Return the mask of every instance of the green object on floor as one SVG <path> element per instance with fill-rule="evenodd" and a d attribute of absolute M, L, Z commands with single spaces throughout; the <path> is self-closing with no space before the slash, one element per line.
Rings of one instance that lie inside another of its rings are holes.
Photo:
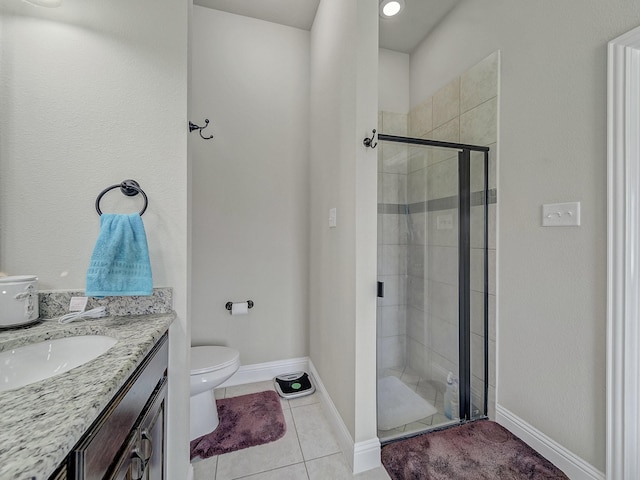
<path fill-rule="evenodd" d="M 294 373 L 281 375 L 274 377 L 274 385 L 277 392 L 281 397 L 288 399 L 295 398 L 311 394 L 315 392 L 315 387 L 311 378 L 306 372 L 296 372 Z"/>

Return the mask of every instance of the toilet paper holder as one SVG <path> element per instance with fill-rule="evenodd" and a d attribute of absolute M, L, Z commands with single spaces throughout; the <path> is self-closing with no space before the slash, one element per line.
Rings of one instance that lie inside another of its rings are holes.
<path fill-rule="evenodd" d="M 226 311 L 227 309 L 230 313 L 231 312 L 233 304 L 233 302 L 230 302 L 230 301 L 225 304 Z M 250 309 L 253 308 L 254 304 L 255 303 L 251 300 L 248 300 L 246 303 L 248 304 L 248 308 Z"/>

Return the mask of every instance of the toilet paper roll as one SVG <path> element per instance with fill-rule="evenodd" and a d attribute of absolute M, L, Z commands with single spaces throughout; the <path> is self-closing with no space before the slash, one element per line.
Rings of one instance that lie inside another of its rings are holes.
<path fill-rule="evenodd" d="M 241 302 L 237 303 L 233 303 L 232 306 L 231 311 L 231 315 L 243 315 L 248 314 L 249 307 L 248 306 L 248 302 Z"/>

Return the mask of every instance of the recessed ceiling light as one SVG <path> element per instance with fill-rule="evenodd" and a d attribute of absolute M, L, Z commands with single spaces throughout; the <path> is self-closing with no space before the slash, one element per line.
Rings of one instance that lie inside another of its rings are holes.
<path fill-rule="evenodd" d="M 384 18 L 388 18 L 392 17 L 396 15 L 402 11 L 405 5 L 405 0 L 381 0 L 379 7 L 380 16 Z"/>

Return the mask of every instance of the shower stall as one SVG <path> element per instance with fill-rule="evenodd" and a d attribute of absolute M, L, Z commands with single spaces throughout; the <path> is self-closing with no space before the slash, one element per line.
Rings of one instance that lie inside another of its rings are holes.
<path fill-rule="evenodd" d="M 489 147 L 431 140 L 382 133 L 378 135 L 378 307 L 377 311 L 378 345 L 378 434 L 382 442 L 413 435 L 442 426 L 487 416 L 489 365 L 489 206 L 496 201 L 496 190 L 489 187 Z"/>

